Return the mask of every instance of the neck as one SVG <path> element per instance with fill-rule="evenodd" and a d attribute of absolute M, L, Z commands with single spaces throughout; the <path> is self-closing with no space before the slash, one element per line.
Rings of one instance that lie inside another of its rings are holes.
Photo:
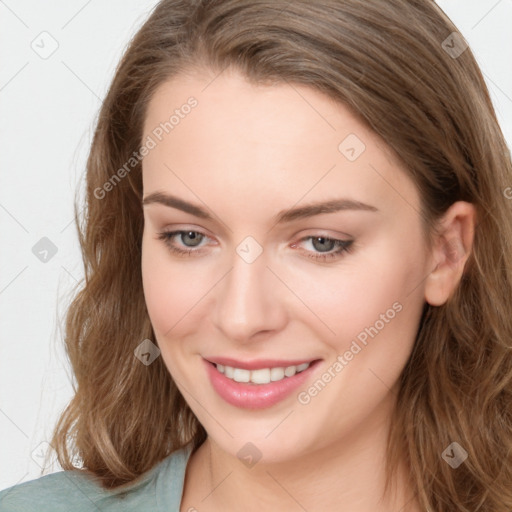
<path fill-rule="evenodd" d="M 384 496 L 385 470 L 385 453 L 389 424 L 389 416 L 377 413 L 334 444 L 329 444 L 311 451 L 302 451 L 295 459 L 277 463 L 267 464 L 261 460 L 251 468 L 244 466 L 239 459 L 225 451 L 209 437 L 192 456 L 189 464 L 182 504 L 182 510 L 218 511 L 230 512 L 242 509 L 248 512 L 267 510 L 306 510 L 312 512 L 318 510 L 342 510 L 364 512 L 397 512 L 419 512 L 420 508 L 411 492 L 405 468 L 402 463 L 390 492 Z"/>

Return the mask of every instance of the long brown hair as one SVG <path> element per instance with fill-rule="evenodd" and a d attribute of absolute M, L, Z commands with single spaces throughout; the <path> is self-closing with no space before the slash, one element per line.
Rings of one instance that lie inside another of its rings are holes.
<path fill-rule="evenodd" d="M 141 275 L 141 243 L 143 227 L 141 161 L 125 165 L 142 144 L 142 131 L 147 105 L 157 87 L 178 74 L 195 68 L 210 70 L 213 77 L 231 65 L 255 83 L 293 83 L 307 85 L 348 106 L 394 150 L 420 191 L 423 217 L 430 237 L 440 216 L 457 200 L 472 202 L 478 210 L 474 246 L 459 285 L 446 304 L 436 307 L 425 305 L 413 351 L 403 371 L 388 446 L 388 483 L 401 459 L 407 462 L 413 489 L 422 507 L 434 511 L 512 511 L 512 201 L 506 192 L 512 185 L 512 162 L 484 80 L 470 48 L 465 48 L 455 26 L 434 1 L 428 0 L 184 0 L 162 0 L 132 40 L 119 65 L 99 115 L 87 166 L 87 191 L 82 226 L 75 203 L 75 215 L 86 275 L 66 315 L 65 344 L 75 378 L 75 394 L 57 423 L 51 443 L 63 469 L 74 469 L 73 461 L 97 476 L 104 488 L 114 488 L 130 482 L 191 440 L 195 449 L 206 439 L 206 432 L 187 405 L 160 357 L 147 367 L 134 356 L 134 349 L 146 338 L 155 340 L 145 304 Z M 468 458 L 455 470 L 443 460 L 442 452 L 454 441 L 467 450 Z M 126 177 L 112 180 L 124 165 Z"/>

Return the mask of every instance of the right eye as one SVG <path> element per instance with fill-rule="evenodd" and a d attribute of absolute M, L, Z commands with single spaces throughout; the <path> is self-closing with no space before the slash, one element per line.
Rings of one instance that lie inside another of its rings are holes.
<path fill-rule="evenodd" d="M 190 256 L 192 253 L 201 252 L 195 249 L 206 236 L 205 234 L 192 230 L 177 230 L 175 231 L 164 231 L 158 234 L 157 238 L 163 241 L 172 253 L 185 256 Z M 181 240 L 185 248 L 180 248 L 174 244 L 174 240 L 177 236 L 181 237 Z M 191 245 L 185 245 L 190 242 Z"/>

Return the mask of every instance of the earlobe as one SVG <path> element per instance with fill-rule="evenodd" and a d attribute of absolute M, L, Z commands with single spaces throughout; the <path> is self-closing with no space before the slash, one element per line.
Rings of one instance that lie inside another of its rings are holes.
<path fill-rule="evenodd" d="M 425 281 L 425 299 L 431 306 L 439 306 L 445 303 L 454 292 L 463 274 L 465 265 L 472 251 L 476 218 L 476 210 L 473 204 L 467 202 L 457 201 L 449 208 L 439 223 L 439 228 L 433 244 L 430 264 L 433 269 Z"/>

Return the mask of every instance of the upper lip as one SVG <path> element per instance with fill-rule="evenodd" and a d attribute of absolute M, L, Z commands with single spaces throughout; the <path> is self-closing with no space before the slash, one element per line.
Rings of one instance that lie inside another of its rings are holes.
<path fill-rule="evenodd" d="M 249 361 L 242 361 L 227 357 L 207 357 L 206 360 L 213 363 L 240 369 L 252 370 L 266 368 L 297 366 L 306 363 L 312 363 L 317 359 L 302 359 L 288 360 L 266 359 L 260 359 Z"/>

